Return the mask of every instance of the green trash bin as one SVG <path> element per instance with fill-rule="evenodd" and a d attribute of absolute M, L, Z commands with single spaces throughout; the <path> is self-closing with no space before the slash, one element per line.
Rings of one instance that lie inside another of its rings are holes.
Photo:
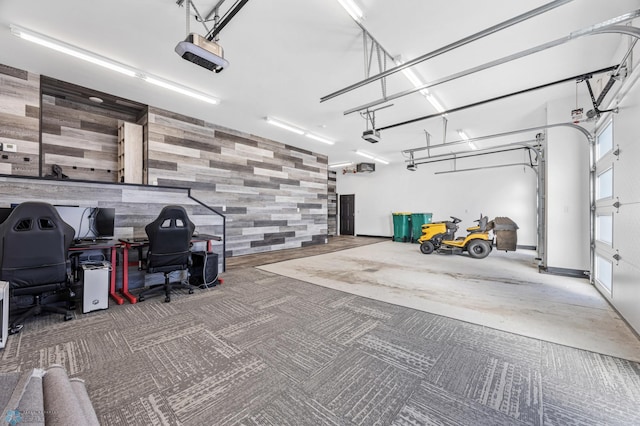
<path fill-rule="evenodd" d="M 403 212 L 392 212 L 394 228 L 394 234 L 393 241 L 404 242 L 411 242 L 411 226 L 410 228 L 411 213 Z"/>
<path fill-rule="evenodd" d="M 425 224 L 431 223 L 432 213 L 412 213 L 411 216 L 412 232 L 412 236 L 411 241 L 415 243 L 421 237 L 422 233 L 422 225 Z"/>

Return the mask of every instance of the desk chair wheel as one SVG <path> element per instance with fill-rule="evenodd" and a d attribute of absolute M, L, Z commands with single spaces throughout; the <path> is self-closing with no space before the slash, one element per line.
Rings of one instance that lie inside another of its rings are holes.
<path fill-rule="evenodd" d="M 16 324 L 12 326 L 11 326 L 8 331 L 10 335 L 19 333 L 23 328 L 23 324 Z"/>
<path fill-rule="evenodd" d="M 193 294 L 194 292 L 194 291 L 191 287 L 188 291 L 188 294 Z"/>
<path fill-rule="evenodd" d="M 73 315 L 70 313 L 66 313 L 64 317 L 64 321 L 68 321 L 73 319 Z"/>
<path fill-rule="evenodd" d="M 171 301 L 170 297 L 168 296 L 166 296 L 164 301 L 167 303 Z"/>
<path fill-rule="evenodd" d="M 137 300 L 139 301 L 137 302 L 142 302 L 146 299 L 145 298 L 144 296 L 139 296 Z"/>

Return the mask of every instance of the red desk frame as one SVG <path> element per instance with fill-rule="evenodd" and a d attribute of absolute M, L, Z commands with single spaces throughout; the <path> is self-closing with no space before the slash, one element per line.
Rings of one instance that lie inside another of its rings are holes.
<path fill-rule="evenodd" d="M 133 295 L 129 293 L 128 286 L 128 270 L 129 266 L 134 266 L 136 263 L 129 264 L 129 260 L 128 253 L 130 248 L 139 248 L 149 244 L 147 239 L 136 241 L 136 239 L 124 238 L 119 240 L 123 248 L 122 277 L 123 284 L 121 292 L 123 296 L 129 300 L 133 304 L 137 303 L 137 298 Z M 207 242 L 207 252 L 212 251 L 212 240 L 220 241 L 221 237 L 205 234 L 200 234 L 202 235 L 193 236 L 191 240 L 193 242 Z M 141 269 L 141 260 L 139 257 L 137 264 L 139 269 Z M 115 278 L 113 278 L 113 286 L 115 286 Z M 111 294 L 114 298 L 120 296 Z M 118 302 L 118 304 L 122 304 L 124 302 Z"/>
<path fill-rule="evenodd" d="M 122 274 L 122 292 L 123 296 L 127 298 L 131 304 L 137 303 L 137 297 L 129 293 L 128 271 L 129 265 L 130 267 L 128 253 L 130 248 L 136 247 L 140 247 L 149 243 L 146 241 L 134 241 L 131 239 L 121 239 L 119 240 L 122 245 L 123 251 Z M 140 269 L 140 258 L 137 263 Z"/>
<path fill-rule="evenodd" d="M 114 243 L 112 242 L 107 244 L 101 244 L 101 243 L 72 246 L 70 247 L 69 251 L 94 250 L 110 250 L 110 259 L 112 266 L 110 273 L 110 279 L 109 294 L 119 306 L 124 303 L 124 299 L 116 291 L 116 269 L 117 249 L 122 245 L 119 243 Z M 126 292 L 125 292 L 123 287 L 122 294 L 130 300 L 128 296 L 132 296 Z"/>

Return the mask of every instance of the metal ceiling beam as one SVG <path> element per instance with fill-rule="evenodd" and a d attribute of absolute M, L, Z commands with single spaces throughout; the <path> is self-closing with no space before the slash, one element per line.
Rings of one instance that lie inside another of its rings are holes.
<path fill-rule="evenodd" d="M 225 14 L 221 19 L 216 25 L 213 30 L 208 33 L 206 37 L 209 41 L 213 41 L 216 36 L 233 18 L 239 11 L 249 0 L 238 0 Z"/>
<path fill-rule="evenodd" d="M 346 115 L 375 106 L 414 93 L 482 71 L 536 53 L 564 44 L 568 42 L 587 35 L 600 34 L 604 32 L 608 29 L 613 30 L 618 29 L 617 33 L 622 31 L 618 30 L 622 28 L 626 29 L 635 27 L 618 26 L 617 24 L 632 20 L 640 16 L 640 10 L 636 10 L 571 33 L 567 36 L 545 43 L 539 45 L 486 63 L 424 84 L 418 87 L 393 94 L 348 110 L 343 113 Z"/>
<path fill-rule="evenodd" d="M 419 117 L 401 122 L 381 127 L 374 129 L 377 131 L 382 131 L 428 119 L 442 116 L 442 115 L 474 107 L 513 96 L 526 93 L 532 91 L 575 80 L 579 78 L 583 78 L 588 75 L 593 74 L 599 74 L 617 69 L 617 64 L 603 69 L 566 78 L 552 82 L 518 91 L 469 104 L 444 111 Z"/>
<path fill-rule="evenodd" d="M 521 146 L 515 147 L 511 146 L 507 148 L 503 149 L 499 149 L 495 147 L 482 150 L 472 151 L 465 151 L 458 153 L 449 153 L 437 155 L 430 157 L 414 159 L 413 162 L 417 165 L 427 164 L 452 160 L 458 160 L 493 154 L 497 154 L 507 152 L 525 150 L 529 148 L 528 146 Z M 405 162 L 411 162 L 411 160 L 405 160 Z"/>
<path fill-rule="evenodd" d="M 465 143 L 497 138 L 515 135 L 524 133 L 561 127 L 568 127 L 577 130 L 585 136 L 587 141 L 591 141 L 592 137 L 591 133 L 582 126 L 572 123 L 557 123 L 555 124 L 548 124 L 499 133 L 457 141 L 439 145 L 431 146 L 432 149 L 443 146 L 457 145 Z M 515 142 L 510 145 L 518 145 L 523 144 L 523 142 Z M 416 159 L 416 161 L 430 158 L 428 157 L 424 158 Z M 530 145 L 526 145 L 532 147 Z"/>
<path fill-rule="evenodd" d="M 516 163 L 504 164 L 500 165 L 486 166 L 471 168 L 461 169 L 457 169 L 446 171 L 434 172 L 435 175 L 444 174 L 457 173 L 461 172 L 474 171 L 492 169 L 510 167 L 515 166 L 519 166 L 530 167 L 537 175 L 537 171 L 534 164 L 524 163 Z"/>
<path fill-rule="evenodd" d="M 213 17 L 218 13 L 220 6 L 227 0 L 219 0 L 218 2 L 205 17 L 204 20 L 207 21 L 211 19 Z"/>
<path fill-rule="evenodd" d="M 530 140 L 528 141 L 523 141 L 508 143 L 480 149 L 455 152 L 451 152 L 423 157 L 416 157 L 418 158 L 404 160 L 405 163 L 413 161 L 417 164 L 427 164 L 431 162 L 435 162 L 455 159 L 460 159 L 491 154 L 511 151 L 525 149 L 533 149 L 537 156 L 540 152 L 530 144 L 536 144 L 537 140 Z M 451 145 L 451 143 L 438 145 L 430 147 L 432 148 L 444 147 Z M 482 138 L 480 139 L 491 139 L 496 138 L 493 136 Z M 460 141 L 468 144 L 468 140 Z"/>
<path fill-rule="evenodd" d="M 455 49 L 509 27 L 573 1 L 574 0 L 556 0 L 512 18 L 464 38 L 450 44 L 380 73 L 325 96 L 321 98 L 320 102 L 324 102 L 360 87 L 410 67 L 414 65 L 435 57 Z"/>

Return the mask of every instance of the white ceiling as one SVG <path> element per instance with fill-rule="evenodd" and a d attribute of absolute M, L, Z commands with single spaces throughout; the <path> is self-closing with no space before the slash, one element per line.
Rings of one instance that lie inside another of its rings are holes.
<path fill-rule="evenodd" d="M 336 0 L 293 0 L 249 1 L 219 34 L 230 67 L 217 75 L 180 58 L 173 49 L 186 35 L 185 9 L 172 0 L 114 0 L 106 1 L 66 0 L 0 0 L 0 63 L 5 64 L 205 120 L 209 122 L 329 155 L 330 163 L 364 160 L 354 153 L 359 148 L 396 162 L 403 161 L 401 150 L 425 145 L 424 129 L 430 132 L 436 144 L 443 141 L 443 120 L 435 118 L 385 131 L 379 144 L 371 144 L 360 139 L 366 123 L 358 113 L 343 116 L 344 111 L 382 97 L 380 81 L 322 103 L 320 98 L 365 78 L 362 31 Z M 547 0 L 458 0 L 454 1 L 380 0 L 356 0 L 365 13 L 364 27 L 390 54 L 410 60 L 551 1 Z M 623 36 L 607 34 L 580 38 L 561 46 L 430 89 L 446 109 L 452 108 L 616 64 L 625 53 L 617 48 Z M 413 67 L 425 83 L 546 42 L 639 8 L 640 0 L 575 0 L 563 6 Z M 460 139 L 454 130 L 463 129 L 472 137 L 543 124 L 539 111 L 546 101 L 559 98 L 576 99 L 576 83 L 568 83 L 447 115 L 447 141 Z M 211 105 L 173 93 L 18 39 L 10 33 L 9 24 L 16 24 L 164 78 L 186 85 L 221 99 L 220 105 Z M 375 116 L 379 127 L 434 113 L 433 107 L 418 93 L 395 100 Z M 332 147 L 266 124 L 265 116 L 278 118 L 337 142 Z M 399 72 L 386 79 L 388 95 L 413 87 Z M 201 14 L 207 14 L 218 0 L 193 0 Z M 205 33 L 203 25 L 191 19 L 191 31 Z M 226 0 L 222 12 L 235 1 Z M 577 89 L 584 95 L 587 88 L 582 84 Z"/>

